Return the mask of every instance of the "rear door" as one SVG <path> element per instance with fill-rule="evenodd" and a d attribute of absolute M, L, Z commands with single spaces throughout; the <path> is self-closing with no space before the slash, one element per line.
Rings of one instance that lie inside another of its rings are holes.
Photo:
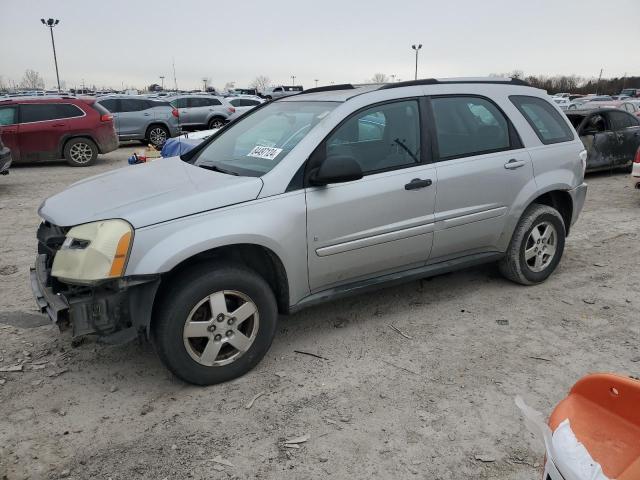
<path fill-rule="evenodd" d="M 25 103 L 20 105 L 20 123 L 18 128 L 20 153 L 22 161 L 32 161 L 49 160 L 61 158 L 61 142 L 68 129 L 68 111 L 62 104 L 50 103 Z"/>
<path fill-rule="evenodd" d="M 497 251 L 500 239 L 505 228 L 509 212 L 519 194 L 533 179 L 532 162 L 511 123 L 495 103 L 485 97 L 468 95 L 431 96 L 433 123 L 433 142 L 435 147 L 438 184 L 435 214 L 435 230 L 430 262 L 439 262 L 447 259 L 478 253 Z"/>
<path fill-rule="evenodd" d="M 615 158 L 618 154 L 619 146 L 617 138 L 611 128 L 608 118 L 600 112 L 596 112 L 589 115 L 579 128 L 578 132 L 588 154 L 587 161 L 587 170 L 598 170 L 611 168 Z"/>
<path fill-rule="evenodd" d="M 625 166 L 632 162 L 640 144 L 640 123 L 636 117 L 624 111 L 608 111 L 607 115 L 613 131 L 615 135 L 619 153 L 614 160 L 613 167 Z"/>
<path fill-rule="evenodd" d="M 144 138 L 146 127 L 153 119 L 153 115 L 151 111 L 148 107 L 148 101 L 143 99 L 126 98 L 119 99 L 120 104 L 118 116 L 118 121 L 119 135 L 123 138 Z"/>
<path fill-rule="evenodd" d="M 365 176 L 359 180 L 318 187 L 306 187 L 309 284 L 312 292 L 338 285 L 424 265 L 431 250 L 436 186 L 435 168 L 429 164 L 421 135 L 422 118 L 418 99 L 411 99 L 380 104 L 357 112 L 339 126 L 319 147 L 319 161 L 329 155 L 346 155 L 355 159 L 361 167 Z M 314 168 L 314 155 L 308 168 Z"/>
<path fill-rule="evenodd" d="M 0 135 L 5 146 L 11 149 L 13 161 L 16 162 L 20 159 L 20 153 L 18 137 L 18 105 L 6 105 L 4 106 L 0 106 Z"/>

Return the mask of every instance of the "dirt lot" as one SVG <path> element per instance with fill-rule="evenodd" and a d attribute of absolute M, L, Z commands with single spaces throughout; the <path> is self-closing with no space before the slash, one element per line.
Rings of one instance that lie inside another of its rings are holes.
<path fill-rule="evenodd" d="M 89 340 L 74 348 L 68 335 L 60 335 L 35 309 L 28 282 L 28 270 L 34 259 L 37 208 L 43 199 L 79 179 L 124 165 L 133 148 L 124 148 L 107 156 L 91 169 L 71 168 L 63 164 L 14 168 L 8 177 L 0 177 L 0 368 L 21 365 L 22 371 L 0 374 L 0 479 L 78 478 L 145 479 L 219 478 L 306 479 L 319 478 L 540 479 L 542 453 L 524 427 L 512 399 L 519 393 L 535 408 L 548 413 L 578 378 L 591 371 L 610 371 L 640 376 L 639 323 L 640 195 L 630 189 L 625 174 L 592 175 L 585 211 L 569 238 L 559 270 L 543 285 L 526 288 L 504 281 L 491 265 L 327 304 L 282 319 L 274 345 L 262 363 L 248 375 L 227 384 L 205 388 L 186 385 L 172 377 L 161 365 L 149 344 L 106 347 Z M 310 438 L 297 449 L 284 448 L 282 440 L 305 435 Z M 325 360 L 295 353 L 294 349 L 320 354 Z M 402 336 L 389 326 L 395 326 L 411 338 Z M 263 392 L 248 410 L 250 399 Z"/>

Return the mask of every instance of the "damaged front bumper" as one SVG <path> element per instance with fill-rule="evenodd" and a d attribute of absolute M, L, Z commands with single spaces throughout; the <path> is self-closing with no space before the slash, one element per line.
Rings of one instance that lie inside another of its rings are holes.
<path fill-rule="evenodd" d="M 71 328 L 74 337 L 96 333 L 104 343 L 123 343 L 134 339 L 142 334 L 146 334 L 150 323 L 153 303 L 160 281 L 158 275 L 148 276 L 128 277 L 105 281 L 93 286 L 79 286 L 64 284 L 51 277 L 46 254 L 40 254 L 30 272 L 31 287 L 38 307 L 42 313 L 46 313 L 52 322 L 58 326 L 61 331 Z"/>

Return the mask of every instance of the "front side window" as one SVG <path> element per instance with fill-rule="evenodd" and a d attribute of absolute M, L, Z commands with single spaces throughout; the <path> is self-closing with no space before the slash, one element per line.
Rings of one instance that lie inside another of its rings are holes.
<path fill-rule="evenodd" d="M 574 140 L 574 136 L 569 126 L 566 121 L 558 111 L 544 99 L 538 97 L 524 96 L 509 96 L 511 101 L 525 118 L 543 144 L 552 144 Z"/>
<path fill-rule="evenodd" d="M 621 130 L 632 127 L 638 126 L 638 121 L 632 116 L 624 112 L 620 112 L 612 111 L 608 113 L 608 114 L 611 125 L 613 130 Z"/>
<path fill-rule="evenodd" d="M 16 107 L 12 106 L 8 106 L 4 107 L 0 107 L 0 126 L 7 125 L 11 125 L 16 123 Z"/>
<path fill-rule="evenodd" d="M 245 116 L 215 136 L 213 141 L 209 144 L 191 160 L 194 165 L 236 175 L 253 176 L 260 176 L 270 171 L 324 118 L 339 104 L 335 102 L 302 102 L 275 102 L 249 116 Z"/>
<path fill-rule="evenodd" d="M 326 155 L 345 155 L 353 157 L 359 164 L 364 174 L 420 163 L 420 123 L 418 101 L 410 100 L 378 105 L 359 112 L 351 117 L 334 131 L 326 140 Z"/>
<path fill-rule="evenodd" d="M 450 97 L 436 97 L 431 99 L 440 160 L 507 150 L 511 148 L 509 125 L 505 117 L 493 103 L 485 99 L 478 97 L 454 96 Z"/>

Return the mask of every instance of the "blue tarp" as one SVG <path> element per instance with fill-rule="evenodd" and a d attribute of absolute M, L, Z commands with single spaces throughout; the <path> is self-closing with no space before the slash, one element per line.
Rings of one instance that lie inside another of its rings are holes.
<path fill-rule="evenodd" d="M 174 138 L 171 138 L 166 141 L 161 151 L 161 157 L 169 157 L 178 156 L 183 154 L 189 151 L 199 144 L 203 142 L 204 139 L 188 139 L 178 137 Z"/>

